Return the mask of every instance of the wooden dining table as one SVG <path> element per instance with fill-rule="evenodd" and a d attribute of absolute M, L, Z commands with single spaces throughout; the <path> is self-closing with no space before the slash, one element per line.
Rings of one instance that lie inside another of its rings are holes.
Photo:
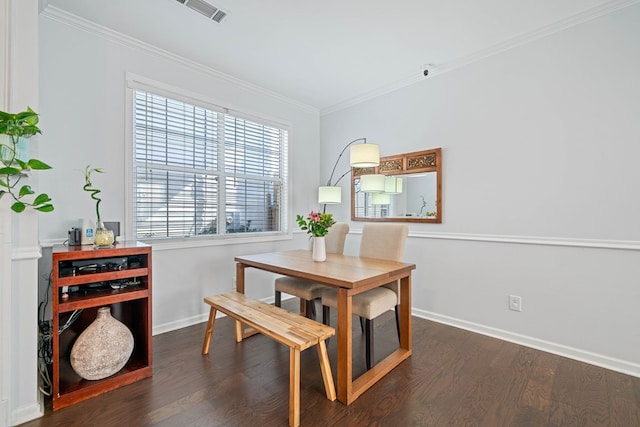
<path fill-rule="evenodd" d="M 380 379 L 412 354 L 411 329 L 411 272 L 416 268 L 415 264 L 336 254 L 327 254 L 326 262 L 313 262 L 310 250 L 292 250 L 287 251 L 236 256 L 236 286 L 238 292 L 245 293 L 245 269 L 249 267 L 284 275 L 308 280 L 337 288 L 337 399 L 348 406 Z M 399 348 L 354 380 L 352 361 L 352 297 L 359 293 L 398 280 L 400 284 L 400 307 L 399 312 L 400 338 Z"/>

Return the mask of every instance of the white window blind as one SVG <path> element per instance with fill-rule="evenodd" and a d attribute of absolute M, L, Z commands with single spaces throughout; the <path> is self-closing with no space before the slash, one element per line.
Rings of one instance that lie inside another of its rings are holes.
<path fill-rule="evenodd" d="M 134 90 L 134 219 L 137 239 L 171 238 L 239 233 L 264 233 L 286 231 L 282 221 L 285 201 L 288 130 L 218 110 L 214 105 L 209 109 L 140 90 Z"/>

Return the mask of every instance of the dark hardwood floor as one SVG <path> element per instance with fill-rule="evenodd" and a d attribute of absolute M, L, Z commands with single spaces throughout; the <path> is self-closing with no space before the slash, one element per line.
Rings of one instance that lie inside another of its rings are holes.
<path fill-rule="evenodd" d="M 301 426 L 608 426 L 625 427 L 640 426 L 640 379 L 496 339 L 413 317 L 413 355 L 349 406 L 326 399 L 315 349 L 304 351 L 301 357 Z M 154 337 L 153 377 L 52 413 L 49 403 L 44 417 L 22 425 L 27 427 L 44 426 L 286 426 L 288 422 L 288 392 L 289 350 L 264 336 L 254 336 L 236 345 L 233 334 L 233 323 L 228 317 L 216 321 L 210 354 L 202 357 L 201 348 L 205 327 L 204 323 Z M 376 360 L 380 359 L 398 346 L 393 315 L 390 311 L 377 320 L 375 338 Z M 360 332 L 358 322 L 354 322 L 354 371 L 357 376 L 364 368 L 364 337 Z M 335 379 L 336 341 L 334 337 L 328 346 Z"/>

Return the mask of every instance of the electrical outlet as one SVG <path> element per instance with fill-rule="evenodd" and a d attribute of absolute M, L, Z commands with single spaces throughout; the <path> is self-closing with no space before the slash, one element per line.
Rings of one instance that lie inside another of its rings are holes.
<path fill-rule="evenodd" d="M 521 312 L 522 310 L 522 298 L 519 296 L 513 295 L 509 295 L 509 309 L 515 311 Z"/>

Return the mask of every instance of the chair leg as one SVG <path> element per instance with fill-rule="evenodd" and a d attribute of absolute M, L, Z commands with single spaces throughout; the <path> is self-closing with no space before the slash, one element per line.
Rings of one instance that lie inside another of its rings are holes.
<path fill-rule="evenodd" d="M 281 292 L 279 291 L 275 291 L 275 306 L 280 307 L 281 307 Z"/>
<path fill-rule="evenodd" d="M 374 358 L 373 343 L 374 339 L 373 328 L 373 319 L 365 319 L 365 335 L 366 357 L 366 367 L 367 371 L 371 369 Z"/>
<path fill-rule="evenodd" d="M 396 326 L 398 339 L 400 342 L 400 331 L 399 312 L 399 305 L 396 305 L 395 308 L 395 314 Z"/>
<path fill-rule="evenodd" d="M 330 325 L 330 307 L 328 306 L 323 305 L 323 312 L 322 321 L 324 325 Z"/>
<path fill-rule="evenodd" d="M 315 320 L 316 316 L 315 309 L 315 304 L 314 300 L 305 300 L 306 307 L 305 310 L 305 316 L 310 319 Z"/>

